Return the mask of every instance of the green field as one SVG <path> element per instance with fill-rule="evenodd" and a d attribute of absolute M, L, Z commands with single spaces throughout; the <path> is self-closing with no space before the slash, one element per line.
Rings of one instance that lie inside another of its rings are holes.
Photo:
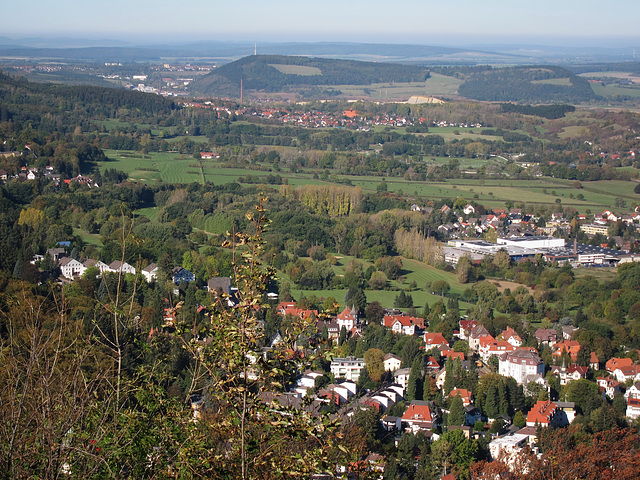
<path fill-rule="evenodd" d="M 441 298 L 426 291 L 425 287 L 426 283 L 441 280 L 447 281 L 451 287 L 451 293 L 461 294 L 471 285 L 463 285 L 459 283 L 455 274 L 446 272 L 427 265 L 418 261 L 402 258 L 403 266 L 403 272 L 402 281 L 389 281 L 389 285 L 393 290 L 374 290 L 366 289 L 365 292 L 368 302 L 377 301 L 387 308 L 392 308 L 395 298 L 399 293 L 399 289 L 407 289 L 412 282 L 416 281 L 417 289 L 410 292 L 414 302 L 414 307 L 421 309 L 427 302 L 431 305 Z M 335 298 L 339 303 L 343 304 L 347 289 L 321 290 L 306 290 L 292 289 L 290 293 L 297 299 L 313 295 L 325 298 L 331 296 Z M 340 276 L 344 274 L 345 267 L 354 257 L 342 256 L 334 268 L 336 275 Z M 461 311 L 469 309 L 472 305 L 464 302 L 460 302 Z M 365 270 L 371 263 L 358 258 Z M 280 272 L 278 276 L 281 281 L 287 281 L 288 277 Z"/>
<path fill-rule="evenodd" d="M 303 76 L 307 76 L 322 75 L 322 72 L 320 68 L 309 66 L 296 65 L 276 64 L 270 64 L 268 65 L 275 68 L 279 71 L 284 74 L 290 74 Z"/>
<path fill-rule="evenodd" d="M 529 83 L 536 84 L 547 84 L 565 86 L 570 86 L 572 85 L 571 80 L 567 77 L 563 77 L 565 78 L 556 78 L 540 80 L 534 80 Z"/>
<path fill-rule="evenodd" d="M 559 198 L 562 205 L 576 207 L 580 213 L 590 209 L 594 212 L 600 209 L 615 208 L 617 196 L 622 198 L 630 209 L 640 199 L 633 191 L 637 183 L 632 181 L 610 181 L 582 182 L 583 189 L 575 189 L 571 180 L 540 178 L 529 180 L 491 179 L 452 179 L 436 182 L 409 181 L 401 177 L 386 177 L 387 191 L 423 198 L 453 198 L 462 197 L 469 201 L 473 200 L 491 207 L 504 206 L 505 202 L 554 205 Z M 160 181 L 168 183 L 202 183 L 203 179 L 198 161 L 191 156 L 174 153 L 154 153 L 142 154 L 138 152 L 104 150 L 110 161 L 100 165 L 101 170 L 112 168 L 121 170 L 128 174 L 130 180 L 145 183 L 154 183 Z M 218 160 L 203 160 L 204 180 L 219 185 L 236 181 L 238 177 L 250 175 L 263 177 L 272 173 L 278 173 L 295 187 L 310 184 L 326 184 L 331 182 L 312 178 L 317 170 L 309 170 L 293 173 L 286 171 L 272 172 L 251 168 L 232 168 Z M 384 177 L 345 175 L 332 175 L 331 178 L 350 181 L 352 185 L 361 187 L 366 191 L 375 191 Z M 493 157 L 489 159 L 459 159 L 461 170 L 474 170 L 483 165 L 497 165 L 500 169 L 503 161 Z M 453 159 L 445 157 L 424 157 L 427 164 L 445 164 Z M 577 199 L 577 195 L 583 195 L 582 201 Z"/>
<path fill-rule="evenodd" d="M 368 85 L 340 85 L 328 87 L 327 90 L 338 90 L 342 92 L 342 96 L 347 97 L 354 97 L 374 101 L 393 99 L 406 101 L 410 96 L 423 96 L 456 95 L 462 80 L 452 77 L 432 73 L 430 78 L 423 82 L 395 83 L 380 83 Z"/>
<path fill-rule="evenodd" d="M 615 84 L 609 84 L 603 85 L 599 83 L 592 83 L 591 85 L 594 92 L 597 95 L 605 97 L 625 96 L 636 97 L 640 97 L 640 87 L 636 86 L 622 86 Z"/>

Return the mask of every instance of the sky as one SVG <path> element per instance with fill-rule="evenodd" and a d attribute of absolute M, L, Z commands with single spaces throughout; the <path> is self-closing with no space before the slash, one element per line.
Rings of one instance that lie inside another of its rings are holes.
<path fill-rule="evenodd" d="M 214 40 L 219 41 L 329 42 L 398 43 L 444 45 L 485 44 L 505 42 L 548 45 L 621 46 L 640 46 L 638 23 L 640 19 L 640 0 L 457 0 L 452 2 L 425 0 L 241 0 L 111 0 L 107 2 L 94 2 L 90 0 L 35 0 L 7 1 L 1 10 L 3 20 L 0 35 L 15 39 L 28 37 L 87 38 L 115 39 L 135 43 Z"/>

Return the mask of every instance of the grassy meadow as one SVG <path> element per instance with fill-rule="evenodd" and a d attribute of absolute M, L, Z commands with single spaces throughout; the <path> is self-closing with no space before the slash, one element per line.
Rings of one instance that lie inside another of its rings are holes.
<path fill-rule="evenodd" d="M 616 207 L 616 198 L 622 198 L 629 208 L 638 202 L 638 195 L 633 192 L 637 182 L 616 180 L 589 182 L 581 182 L 583 188 L 574 188 L 574 181 L 541 177 L 531 180 L 489 179 L 450 179 L 434 182 L 411 181 L 400 177 L 385 178 L 388 192 L 426 199 L 462 197 L 469 201 L 473 200 L 491 207 L 504 206 L 505 202 L 555 205 L 559 201 L 562 205 L 574 207 L 581 212 L 602 210 Z M 202 183 L 204 174 L 204 180 L 219 185 L 235 181 L 242 176 L 265 176 L 271 173 L 278 173 L 295 187 L 310 184 L 331 184 L 330 180 L 324 181 L 313 177 L 319 171 L 309 169 L 294 173 L 289 171 L 270 172 L 249 168 L 230 168 L 221 160 L 196 160 L 192 156 L 169 152 L 144 154 L 130 151 L 104 150 L 110 161 L 102 164 L 100 169 L 113 168 L 126 172 L 131 181 L 151 184 L 161 181 L 167 183 Z M 352 185 L 361 187 L 365 191 L 372 192 L 376 190 L 383 177 L 337 175 L 330 178 L 350 181 Z M 489 159 L 460 159 L 460 169 L 465 170 L 474 170 L 484 165 L 501 167 L 503 160 L 493 157 Z M 424 157 L 428 164 L 446 164 L 451 158 Z M 582 195 L 581 200 L 575 197 Z"/>

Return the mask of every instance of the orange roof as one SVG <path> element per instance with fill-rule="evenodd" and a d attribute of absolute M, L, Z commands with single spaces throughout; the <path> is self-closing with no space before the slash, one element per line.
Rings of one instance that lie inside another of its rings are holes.
<path fill-rule="evenodd" d="M 424 421 L 429 422 L 433 421 L 433 417 L 430 409 L 428 405 L 418 405 L 411 403 L 407 408 L 407 409 L 402 417 L 402 421 Z"/>
<path fill-rule="evenodd" d="M 347 110 L 343 112 L 343 115 L 349 118 L 353 118 L 359 115 L 357 113 L 355 110 Z"/>
<path fill-rule="evenodd" d="M 543 400 L 537 402 L 527 414 L 527 423 L 531 423 L 533 424 L 537 423 L 544 426 L 549 424 L 557 408 L 556 404 L 548 400 Z"/>
<path fill-rule="evenodd" d="M 563 341 L 558 343 L 554 346 L 554 350 L 553 355 L 558 356 L 562 356 L 565 350 L 571 357 L 573 359 L 577 358 L 577 355 L 580 350 L 580 346 L 579 342 L 575 341 Z"/>
<path fill-rule="evenodd" d="M 461 361 L 466 359 L 465 358 L 465 354 L 462 352 L 458 352 L 451 350 L 443 350 L 441 353 L 442 356 L 446 358 L 451 357 L 452 361 L 458 358 L 460 358 Z"/>
<path fill-rule="evenodd" d="M 606 362 L 606 370 L 613 373 L 617 368 L 626 367 L 633 365 L 633 360 L 629 358 L 619 358 L 613 357 Z"/>
<path fill-rule="evenodd" d="M 446 344 L 448 347 L 448 343 L 442 333 L 432 333 L 426 332 L 424 335 L 424 340 L 426 345 L 439 345 Z"/>

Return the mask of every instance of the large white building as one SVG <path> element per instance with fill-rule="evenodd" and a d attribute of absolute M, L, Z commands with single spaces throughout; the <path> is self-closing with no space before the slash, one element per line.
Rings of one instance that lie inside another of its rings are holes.
<path fill-rule="evenodd" d="M 508 352 L 500 356 L 499 361 L 499 373 L 504 376 L 508 376 L 514 378 L 518 384 L 524 384 L 527 376 L 538 374 L 542 376 L 544 375 L 545 366 L 544 363 L 537 353 L 526 349 L 519 349 L 512 352 Z"/>
<path fill-rule="evenodd" d="M 358 381 L 361 372 L 364 368 L 366 364 L 364 358 L 355 358 L 350 356 L 345 358 L 335 358 L 331 363 L 331 372 L 336 379 L 343 378 L 354 382 Z"/>

